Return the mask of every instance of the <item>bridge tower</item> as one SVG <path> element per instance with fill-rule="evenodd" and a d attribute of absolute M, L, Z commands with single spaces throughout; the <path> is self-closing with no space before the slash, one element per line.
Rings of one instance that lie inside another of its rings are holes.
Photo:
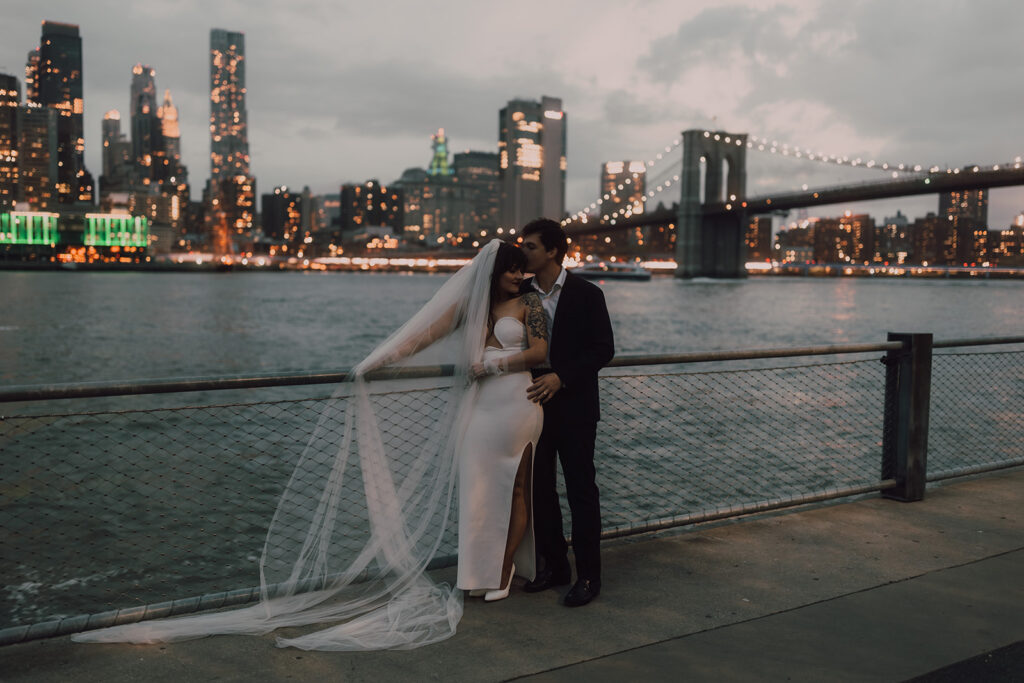
<path fill-rule="evenodd" d="M 747 134 L 735 134 L 722 131 L 688 130 L 683 132 L 683 159 L 681 177 L 681 192 L 676 227 L 676 277 L 745 278 L 745 246 L 746 214 L 740 207 L 746 193 L 746 162 Z M 731 204 L 731 210 L 719 212 L 705 212 L 705 205 L 720 205 Z"/>

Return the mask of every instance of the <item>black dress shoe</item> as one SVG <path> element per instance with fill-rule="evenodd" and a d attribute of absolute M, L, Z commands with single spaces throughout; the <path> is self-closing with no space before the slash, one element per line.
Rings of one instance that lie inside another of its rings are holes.
<path fill-rule="evenodd" d="M 569 567 L 559 571 L 554 571 L 549 568 L 545 568 L 539 572 L 534 580 L 525 584 L 523 588 L 524 592 L 533 593 L 543 591 L 558 586 L 566 585 L 570 582 L 571 574 Z"/>
<path fill-rule="evenodd" d="M 564 605 L 568 607 L 576 607 L 585 605 L 599 595 L 600 591 L 600 582 L 587 579 L 580 579 L 574 585 L 564 599 Z"/>

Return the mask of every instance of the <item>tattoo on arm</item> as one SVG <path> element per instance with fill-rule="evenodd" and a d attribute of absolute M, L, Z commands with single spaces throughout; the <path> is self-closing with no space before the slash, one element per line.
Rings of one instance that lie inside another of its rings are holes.
<path fill-rule="evenodd" d="M 529 294 L 524 297 L 524 302 L 527 308 L 526 315 L 526 325 L 531 336 L 536 339 L 549 340 L 546 315 L 540 300 L 536 295 Z"/>

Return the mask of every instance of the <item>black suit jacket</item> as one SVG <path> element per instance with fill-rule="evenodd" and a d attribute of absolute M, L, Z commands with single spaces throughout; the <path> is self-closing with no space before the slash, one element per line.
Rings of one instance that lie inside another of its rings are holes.
<path fill-rule="evenodd" d="M 589 422 L 600 420 L 598 373 L 614 356 L 614 344 L 612 328 L 603 293 L 599 287 L 567 271 L 565 282 L 559 297 L 549 341 L 549 355 L 551 367 L 564 385 L 545 406 L 545 418 L 564 422 Z M 522 292 L 534 291 L 532 278 L 523 281 Z"/>

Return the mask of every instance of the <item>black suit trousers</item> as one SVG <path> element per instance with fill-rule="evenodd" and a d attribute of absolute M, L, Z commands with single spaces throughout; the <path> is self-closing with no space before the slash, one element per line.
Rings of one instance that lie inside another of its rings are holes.
<path fill-rule="evenodd" d="M 601 525 L 599 499 L 594 458 L 597 421 L 587 421 L 579 423 L 561 421 L 546 406 L 544 427 L 534 455 L 534 489 L 533 494 L 537 553 L 545 559 L 545 566 L 557 570 L 568 566 L 568 547 L 564 535 L 560 503 L 556 488 L 556 455 L 561 464 L 571 516 L 572 543 L 576 561 L 577 577 L 599 582 L 601 574 L 600 554 L 599 550 Z"/>

